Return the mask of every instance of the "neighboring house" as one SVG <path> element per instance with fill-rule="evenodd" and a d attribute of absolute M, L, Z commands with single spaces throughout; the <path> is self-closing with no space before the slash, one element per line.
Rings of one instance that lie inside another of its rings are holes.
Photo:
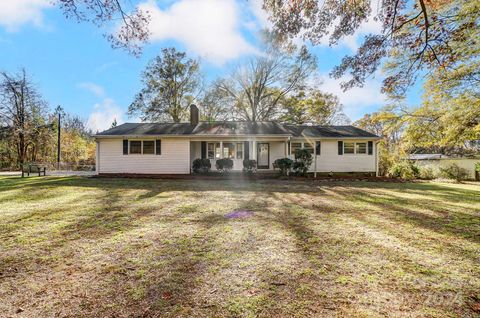
<path fill-rule="evenodd" d="M 429 166 L 436 170 L 447 167 L 453 164 L 455 164 L 467 170 L 469 174 L 469 179 L 478 179 L 478 176 L 475 171 L 475 163 L 480 162 L 480 158 L 464 157 L 454 157 L 441 154 L 411 154 L 408 158 L 412 161 L 419 166 Z"/>
<path fill-rule="evenodd" d="M 380 138 L 373 134 L 352 126 L 324 126 L 292 125 L 273 122 L 241 122 L 235 121 L 213 122 L 199 122 L 198 107 L 191 105 L 190 123 L 126 123 L 97 134 L 95 137 L 97 146 L 96 157 L 96 174 L 191 174 L 192 161 L 197 158 L 209 158 L 212 163 L 212 170 L 215 170 L 215 160 L 222 158 L 231 158 L 234 163 L 233 170 L 243 170 L 243 159 L 256 159 L 258 171 L 273 171 L 273 164 L 276 159 L 287 157 L 293 158 L 296 149 L 304 148 L 310 151 L 315 158 L 309 171 L 324 172 L 366 172 L 377 173 L 378 167 L 377 142 Z"/>

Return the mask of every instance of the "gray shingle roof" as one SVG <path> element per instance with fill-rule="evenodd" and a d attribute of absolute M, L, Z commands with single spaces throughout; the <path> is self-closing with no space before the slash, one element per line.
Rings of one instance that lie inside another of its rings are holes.
<path fill-rule="evenodd" d="M 234 121 L 225 121 L 221 122 L 201 122 L 197 125 L 193 126 L 189 123 L 126 123 L 99 133 L 95 136 L 136 136 L 147 135 L 198 136 L 225 136 L 260 135 L 273 135 L 299 137 L 350 138 L 378 138 L 378 136 L 356 127 L 352 126 L 318 126 L 298 125 L 284 124 L 276 122 L 256 122 Z"/>
<path fill-rule="evenodd" d="M 346 126 L 319 126 L 297 125 L 284 125 L 291 131 L 293 136 L 298 137 L 322 137 L 333 138 L 364 137 L 379 138 L 376 135 L 364 130 L 350 125 Z"/>

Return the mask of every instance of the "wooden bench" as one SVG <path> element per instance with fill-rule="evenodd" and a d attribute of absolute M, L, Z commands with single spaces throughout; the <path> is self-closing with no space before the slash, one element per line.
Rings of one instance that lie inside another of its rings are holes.
<path fill-rule="evenodd" d="M 28 163 L 30 164 L 26 164 L 22 165 L 22 177 L 24 177 L 26 172 L 27 176 L 30 176 L 30 173 L 38 173 L 38 177 L 39 175 L 40 177 L 43 172 L 43 176 L 46 176 L 46 165 L 35 163 Z"/>

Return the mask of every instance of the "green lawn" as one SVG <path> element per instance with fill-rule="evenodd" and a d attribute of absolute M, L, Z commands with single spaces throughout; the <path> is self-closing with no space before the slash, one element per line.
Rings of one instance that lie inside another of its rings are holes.
<path fill-rule="evenodd" d="M 307 317 L 315 316 L 336 317 L 477 317 L 480 313 L 480 184 L 353 182 L 234 181 L 103 179 L 72 177 L 0 177 L 0 316 L 27 317 Z M 237 210 L 253 211 L 253 217 L 226 219 L 225 214 Z"/>

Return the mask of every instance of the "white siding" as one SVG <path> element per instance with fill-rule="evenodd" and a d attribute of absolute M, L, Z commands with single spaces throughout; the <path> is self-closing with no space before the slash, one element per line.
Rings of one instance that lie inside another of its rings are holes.
<path fill-rule="evenodd" d="M 275 160 L 287 157 L 285 153 L 285 142 L 270 142 L 270 165 L 269 169 L 273 169 L 273 164 Z"/>
<path fill-rule="evenodd" d="M 98 173 L 121 173 L 144 174 L 186 174 L 190 173 L 190 141 L 187 139 L 173 138 L 163 138 L 161 141 L 161 155 L 151 154 L 147 155 L 133 154 L 123 155 L 123 139 L 98 139 L 98 149 L 99 159 L 97 158 L 99 169 Z"/>
<path fill-rule="evenodd" d="M 317 172 L 376 172 L 376 159 L 375 161 L 376 147 L 375 142 L 373 142 L 373 155 L 363 154 L 348 154 L 338 155 L 338 140 L 321 140 L 321 154 L 316 157 L 317 163 Z M 316 164 L 313 162 L 310 170 L 313 171 Z M 362 142 L 366 142 L 363 139 Z"/>
<path fill-rule="evenodd" d="M 466 169 L 469 173 L 469 178 L 474 179 L 475 177 L 475 163 L 480 161 L 480 159 L 466 159 L 461 158 L 457 159 L 451 159 L 429 160 L 418 160 L 414 162 L 419 166 L 431 166 L 438 174 L 440 167 L 445 168 L 453 164 L 455 164 L 462 168 Z"/>

